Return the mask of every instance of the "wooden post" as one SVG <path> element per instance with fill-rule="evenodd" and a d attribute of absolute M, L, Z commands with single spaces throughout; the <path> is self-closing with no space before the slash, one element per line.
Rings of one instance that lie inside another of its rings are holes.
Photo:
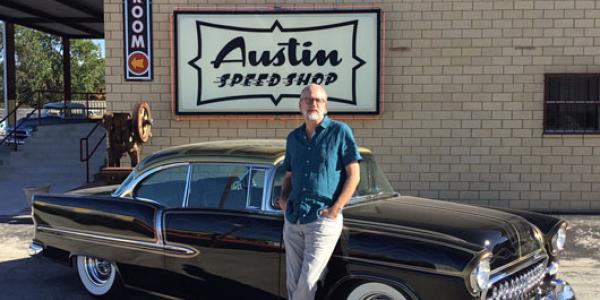
<path fill-rule="evenodd" d="M 16 77 L 15 54 L 14 23 L 5 23 L 5 43 L 6 51 L 5 49 L 6 58 L 5 56 L 6 72 L 5 74 L 6 78 L 6 103 L 6 113 L 8 113 L 15 109 L 16 105 Z M 14 127 L 16 123 L 17 118 L 17 114 L 15 112 L 8 120 L 10 126 Z"/>

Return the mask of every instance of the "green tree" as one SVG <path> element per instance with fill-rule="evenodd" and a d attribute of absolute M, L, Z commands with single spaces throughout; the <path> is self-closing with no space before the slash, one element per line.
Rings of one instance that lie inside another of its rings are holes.
<path fill-rule="evenodd" d="M 16 69 L 17 75 L 17 100 L 32 104 L 37 100 L 35 91 L 54 91 L 55 93 L 44 93 L 43 102 L 58 101 L 63 100 L 63 89 L 62 42 L 60 37 L 20 26 L 15 26 Z M 104 89 L 104 60 L 99 47 L 90 40 L 78 39 L 71 39 L 71 89 L 72 93 L 94 92 Z M 74 94 L 71 100 L 82 99 L 83 96 Z M 4 63 L 4 59 L 0 56 L 0 62 Z M 0 31 L 0 45 L 1 41 L 2 31 Z"/>
<path fill-rule="evenodd" d="M 104 90 L 105 85 L 104 76 L 104 58 L 103 58 L 98 45 L 89 40 L 79 40 L 71 40 L 71 90 L 74 92 L 95 92 L 100 89 Z"/>
<path fill-rule="evenodd" d="M 35 98 L 35 91 L 62 91 L 63 87 L 62 56 L 62 46 L 60 37 L 44 33 L 20 26 L 15 26 L 15 35 L 17 86 L 17 100 L 32 103 L 36 100 Z M 54 94 L 46 94 L 44 98 L 48 100 L 60 100 L 60 93 Z"/>

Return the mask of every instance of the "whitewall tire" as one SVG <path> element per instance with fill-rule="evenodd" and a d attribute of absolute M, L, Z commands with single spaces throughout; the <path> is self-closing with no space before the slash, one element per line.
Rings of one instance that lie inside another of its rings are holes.
<path fill-rule="evenodd" d="M 116 266 L 109 261 L 98 258 L 86 256 L 77 256 L 76 263 L 77 272 L 82 283 L 87 291 L 94 296 L 105 296 L 116 293 L 120 287 L 120 283 L 117 277 Z"/>
<path fill-rule="evenodd" d="M 358 284 L 348 295 L 346 300 L 408 300 L 404 295 L 394 288 L 388 285 L 380 283 L 374 282 L 367 282 L 369 283 Z"/>

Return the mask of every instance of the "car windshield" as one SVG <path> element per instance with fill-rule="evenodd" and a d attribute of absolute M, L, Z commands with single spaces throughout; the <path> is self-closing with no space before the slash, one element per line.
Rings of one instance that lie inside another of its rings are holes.
<path fill-rule="evenodd" d="M 360 163 L 360 181 L 356 191 L 353 197 L 347 205 L 351 205 L 378 198 L 392 196 L 396 194 L 391 185 L 382 171 L 378 166 L 374 159 L 374 156 L 370 154 L 362 154 L 363 159 Z"/>

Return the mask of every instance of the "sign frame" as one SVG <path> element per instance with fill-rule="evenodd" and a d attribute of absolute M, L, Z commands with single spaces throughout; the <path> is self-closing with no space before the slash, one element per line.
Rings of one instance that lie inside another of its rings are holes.
<path fill-rule="evenodd" d="M 129 43 L 130 39 L 129 13 L 130 13 L 129 9 L 134 9 L 129 7 L 129 3 L 135 2 L 137 0 L 123 0 L 123 29 L 124 43 L 123 47 L 124 51 L 123 63 L 124 69 L 124 76 L 126 81 L 153 81 L 153 34 L 152 11 L 152 0 L 144 0 L 146 4 L 140 6 L 144 8 L 143 12 L 145 15 L 144 31 L 142 35 L 146 42 L 145 51 L 135 50 L 137 49 L 130 49 Z M 147 71 L 138 75 L 129 69 L 129 56 L 136 53 L 141 53 L 147 57 Z"/>
<path fill-rule="evenodd" d="M 366 111 L 354 111 L 348 110 L 327 112 L 331 115 L 379 115 L 381 106 L 382 97 L 381 93 L 382 87 L 382 63 L 383 59 L 381 46 L 382 42 L 381 38 L 382 34 L 381 30 L 382 24 L 382 9 L 376 8 L 344 9 L 337 8 L 308 10 L 310 9 L 261 10 L 237 10 L 233 11 L 211 10 L 175 10 L 173 14 L 172 25 L 172 103 L 175 116 L 204 116 L 227 115 L 286 115 L 295 114 L 298 112 L 282 111 L 194 111 L 180 111 L 179 79 L 179 67 L 178 63 L 179 59 L 178 26 L 178 16 L 183 15 L 203 14 L 204 15 L 262 15 L 311 14 L 362 13 L 372 13 L 376 14 L 376 54 L 375 71 L 376 75 L 375 82 L 375 106 L 374 110 Z M 282 95 L 287 97 L 296 96 L 299 98 L 299 94 L 301 87 L 299 87 L 298 94 L 291 95 L 287 94 Z"/>

